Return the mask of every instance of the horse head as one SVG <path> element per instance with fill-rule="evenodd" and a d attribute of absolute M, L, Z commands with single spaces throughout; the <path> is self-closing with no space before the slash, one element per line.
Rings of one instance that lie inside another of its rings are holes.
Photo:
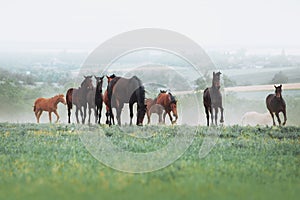
<path fill-rule="evenodd" d="M 275 90 L 276 99 L 277 98 L 281 98 L 282 97 L 281 92 L 282 94 L 282 85 L 277 86 L 275 85 L 274 84 Z"/>
<path fill-rule="evenodd" d="M 143 124 L 144 117 L 146 113 L 147 109 L 147 105 L 145 104 L 141 105 L 143 106 L 139 106 L 137 116 L 137 124 L 138 126 L 142 126 Z"/>
<path fill-rule="evenodd" d="M 81 88 L 88 89 L 93 89 L 92 76 L 84 76 L 84 78 L 85 78 L 81 84 Z"/>
<path fill-rule="evenodd" d="M 66 102 L 63 94 L 59 94 L 58 96 L 57 103 L 64 103 L 62 104 L 66 105 Z"/>
<path fill-rule="evenodd" d="M 108 83 L 117 76 L 114 74 L 113 74 L 109 76 L 106 76 Z"/>
<path fill-rule="evenodd" d="M 212 87 L 214 87 L 218 89 L 220 88 L 220 78 L 221 72 L 216 72 L 218 73 L 213 72 Z"/>
<path fill-rule="evenodd" d="M 103 81 L 104 76 L 100 77 L 94 76 L 96 80 L 96 86 L 100 89 L 102 89 Z"/>
<path fill-rule="evenodd" d="M 172 124 L 176 123 L 177 119 L 178 119 L 177 106 L 177 101 L 175 97 L 176 96 L 174 96 L 170 93 L 169 92 L 170 98 L 170 106 L 172 113 L 173 111 L 173 117 L 174 115 L 175 119 L 172 123 Z"/>

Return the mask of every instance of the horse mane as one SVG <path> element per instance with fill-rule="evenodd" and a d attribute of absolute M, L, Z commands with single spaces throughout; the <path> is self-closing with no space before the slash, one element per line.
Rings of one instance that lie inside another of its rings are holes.
<path fill-rule="evenodd" d="M 171 101 L 170 103 L 175 103 L 176 105 L 177 102 L 175 96 L 173 96 L 169 91 L 168 95 L 169 94 Z"/>

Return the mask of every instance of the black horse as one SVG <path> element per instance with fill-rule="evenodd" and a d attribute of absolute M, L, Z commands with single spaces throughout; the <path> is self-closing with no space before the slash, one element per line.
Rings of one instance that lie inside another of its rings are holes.
<path fill-rule="evenodd" d="M 210 88 L 206 88 L 204 91 L 203 96 L 203 102 L 205 109 L 206 116 L 207 122 L 207 126 L 209 126 L 209 113 L 211 113 L 211 123 L 213 124 L 214 117 L 213 114 L 213 108 L 215 111 L 215 125 L 217 125 L 218 111 L 219 107 L 220 108 L 221 114 L 220 124 L 224 122 L 223 115 L 223 109 L 224 111 L 222 104 L 222 96 L 220 90 L 220 78 L 221 72 L 216 72 L 218 73 L 213 72 L 212 86 Z"/>
<path fill-rule="evenodd" d="M 96 87 L 95 96 L 94 100 L 95 98 L 96 113 L 98 120 L 98 124 L 100 124 L 102 108 L 103 106 L 103 97 L 102 90 L 103 80 L 104 76 L 100 77 L 98 77 L 94 76 L 96 80 Z"/>
<path fill-rule="evenodd" d="M 272 117 L 273 121 L 273 124 L 275 127 L 274 112 L 276 116 L 279 124 L 280 125 L 281 125 L 281 121 L 279 117 L 279 113 L 282 112 L 284 116 L 284 120 L 283 125 L 285 125 L 287 120 L 286 113 L 286 104 L 281 94 L 282 92 L 282 85 L 278 86 L 275 86 L 274 84 L 275 90 L 275 94 L 269 94 L 266 98 L 266 105 Z"/>
<path fill-rule="evenodd" d="M 129 103 L 130 117 L 130 125 L 132 125 L 133 111 L 133 104 L 137 102 L 137 120 L 136 125 L 142 125 L 144 117 L 146 112 L 145 97 L 145 90 L 140 79 L 135 76 L 129 79 L 121 77 L 116 77 L 112 79 L 109 83 L 107 87 L 108 95 L 108 103 L 110 119 L 108 124 L 111 125 L 111 119 L 113 118 L 112 107 L 116 108 L 116 112 L 117 116 L 116 115 L 119 127 L 121 124 L 121 113 L 124 103 Z"/>

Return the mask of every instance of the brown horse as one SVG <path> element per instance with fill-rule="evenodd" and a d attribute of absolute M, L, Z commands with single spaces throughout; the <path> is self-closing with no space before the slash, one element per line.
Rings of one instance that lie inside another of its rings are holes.
<path fill-rule="evenodd" d="M 279 117 L 279 113 L 282 112 L 284 116 L 284 120 L 283 125 L 285 125 L 287 120 L 286 113 L 286 104 L 281 94 L 282 92 L 282 85 L 278 86 L 275 86 L 274 84 L 275 90 L 275 94 L 269 94 L 266 98 L 266 105 L 272 117 L 273 121 L 273 124 L 275 127 L 274 112 L 276 116 L 280 127 L 281 123 L 281 121 Z"/>
<path fill-rule="evenodd" d="M 54 112 L 54 113 L 57 117 L 56 123 L 59 119 L 59 116 L 57 112 L 57 107 L 58 103 L 62 103 L 66 106 L 66 102 L 62 93 L 51 98 L 39 98 L 35 100 L 33 112 L 34 110 L 35 114 L 35 115 L 37 119 L 37 123 L 39 123 L 39 120 L 41 115 L 43 111 L 48 111 L 49 113 L 49 119 L 50 123 L 52 122 L 51 113 Z"/>
<path fill-rule="evenodd" d="M 121 112 L 123 107 L 125 103 L 129 103 L 130 117 L 130 125 L 132 125 L 133 111 L 133 104 L 137 102 L 137 120 L 136 125 L 142 125 L 145 113 L 146 113 L 146 107 L 144 102 L 145 100 L 145 90 L 140 79 L 135 76 L 129 79 L 121 77 L 116 77 L 112 79 L 109 83 L 107 88 L 108 94 L 108 100 L 109 114 L 110 118 L 109 125 L 111 125 L 111 119 L 113 118 L 112 113 L 112 107 L 116 108 L 116 112 L 117 116 L 116 115 L 119 127 L 121 124 Z"/>
<path fill-rule="evenodd" d="M 159 123 L 163 122 L 162 121 L 162 116 L 164 109 L 161 105 L 157 104 L 156 105 L 157 99 L 158 98 L 153 99 L 149 98 L 145 100 L 145 103 L 147 108 L 147 112 L 148 124 L 150 124 L 150 122 L 151 114 L 154 113 L 158 114 L 159 118 Z"/>
<path fill-rule="evenodd" d="M 205 89 L 203 95 L 203 102 L 205 109 L 206 116 L 207 122 L 207 126 L 209 126 L 209 113 L 211 113 L 211 123 L 213 124 L 214 115 L 213 114 L 213 108 L 215 111 L 215 125 L 217 125 L 218 111 L 219 107 L 220 108 L 221 114 L 220 124 L 224 122 L 223 115 L 223 109 L 224 111 L 222 104 L 222 96 L 220 90 L 220 78 L 221 72 L 216 72 L 218 73 L 213 72 L 212 87 L 208 88 Z"/>
<path fill-rule="evenodd" d="M 76 107 L 76 111 L 75 112 L 77 123 L 79 123 L 78 112 L 79 110 L 81 115 L 83 125 L 85 122 L 86 115 L 87 101 L 87 95 L 90 89 L 91 90 L 93 87 L 92 80 L 92 76 L 84 76 L 85 79 L 83 81 L 78 89 L 74 88 L 69 88 L 66 94 L 66 99 L 68 110 L 68 123 L 71 123 L 70 119 L 71 115 L 71 111 L 73 103 Z M 83 106 L 83 110 L 82 112 L 82 108 Z"/>
<path fill-rule="evenodd" d="M 157 104 L 161 105 L 164 109 L 165 111 L 163 117 L 163 123 L 165 123 L 165 119 L 167 113 L 168 114 L 171 122 L 173 124 L 175 124 L 178 118 L 177 109 L 177 101 L 173 95 L 169 92 L 163 91 L 161 91 L 157 98 L 156 103 Z M 175 118 L 174 122 L 173 119 L 171 115 L 171 112 L 173 112 L 173 115 Z"/>

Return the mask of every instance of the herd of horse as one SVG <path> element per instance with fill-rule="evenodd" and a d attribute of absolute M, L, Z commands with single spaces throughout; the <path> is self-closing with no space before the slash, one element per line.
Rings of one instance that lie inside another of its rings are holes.
<path fill-rule="evenodd" d="M 94 76 L 96 80 L 96 88 L 93 84 L 92 76 L 85 76 L 79 88 L 72 88 L 68 89 L 64 100 L 64 94 L 57 95 L 51 98 L 38 98 L 34 104 L 34 112 L 39 124 L 39 119 L 43 111 L 48 111 L 50 123 L 52 111 L 57 117 L 56 121 L 60 120 L 57 111 L 57 104 L 60 103 L 67 105 L 68 115 L 68 123 L 71 123 L 71 112 L 73 105 L 76 107 L 75 114 L 77 123 L 80 123 L 79 116 L 79 112 L 81 117 L 81 123 L 84 124 L 86 119 L 88 109 L 88 123 L 90 123 L 92 109 L 94 111 L 95 123 L 101 124 L 101 114 L 104 102 L 106 109 L 106 124 L 110 125 L 115 124 L 113 108 L 116 110 L 116 119 L 119 126 L 121 125 L 121 114 L 124 104 L 129 104 L 130 122 L 132 126 L 133 112 L 133 105 L 137 103 L 137 114 L 136 125 L 143 125 L 144 116 L 147 114 L 148 124 L 150 123 L 151 113 L 158 113 L 159 123 L 164 123 L 167 113 L 171 123 L 175 124 L 178 118 L 176 97 L 169 92 L 162 89 L 155 99 L 145 98 L 145 89 L 140 79 L 136 76 L 129 78 L 119 77 L 114 74 L 110 76 L 106 76 L 107 80 L 107 87 L 104 93 L 102 89 L 104 76 L 100 77 Z M 221 114 L 220 123 L 224 122 L 222 99 L 220 79 L 221 72 L 213 73 L 212 86 L 205 89 L 203 93 L 203 103 L 205 110 L 207 126 L 214 125 L 218 125 L 218 115 L 219 109 Z M 286 104 L 282 96 L 282 85 L 275 86 L 275 94 L 269 94 L 266 98 L 266 106 L 272 118 L 274 127 L 275 125 L 274 113 L 277 118 L 279 126 L 282 124 L 278 113 L 282 112 L 284 116 L 284 121 L 282 125 L 285 125 L 287 120 L 286 113 Z"/>

